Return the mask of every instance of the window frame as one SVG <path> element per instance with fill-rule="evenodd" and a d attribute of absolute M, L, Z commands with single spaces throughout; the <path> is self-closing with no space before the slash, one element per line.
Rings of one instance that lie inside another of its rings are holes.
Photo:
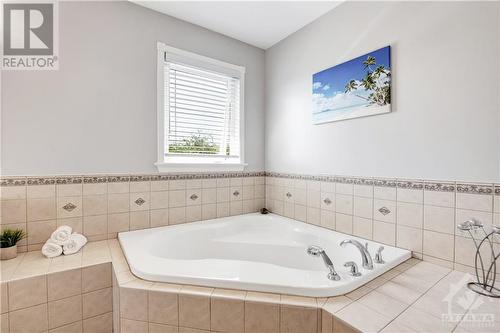
<path fill-rule="evenodd" d="M 244 148 L 245 142 L 244 92 L 245 82 L 245 67 L 232 64 L 172 47 L 161 42 L 157 42 L 157 154 L 157 162 L 153 164 L 156 166 L 159 172 L 192 172 L 215 171 L 243 171 L 246 165 Z M 240 91 L 239 120 L 239 142 L 240 148 L 239 161 L 237 162 L 227 160 L 222 157 L 214 157 L 206 155 L 194 156 L 177 156 L 168 158 L 166 155 L 167 143 L 166 141 L 168 128 L 168 115 L 169 111 L 165 110 L 164 75 L 164 70 L 165 62 L 168 60 L 186 65 L 191 65 L 198 68 L 237 77 L 239 80 Z"/>

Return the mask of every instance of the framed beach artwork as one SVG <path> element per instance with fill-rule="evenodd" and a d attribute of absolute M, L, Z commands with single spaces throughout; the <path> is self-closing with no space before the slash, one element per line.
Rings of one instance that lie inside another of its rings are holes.
<path fill-rule="evenodd" d="M 390 45 L 324 70 L 313 75 L 313 108 L 312 115 L 313 123 L 317 124 L 380 114 L 391 112 L 391 78 Z"/>

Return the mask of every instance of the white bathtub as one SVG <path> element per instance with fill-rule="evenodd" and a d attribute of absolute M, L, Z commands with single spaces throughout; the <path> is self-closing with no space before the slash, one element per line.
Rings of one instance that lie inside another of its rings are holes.
<path fill-rule="evenodd" d="M 361 256 L 359 250 L 351 244 L 341 248 L 339 244 L 342 240 L 351 238 L 366 243 L 363 239 L 318 227 L 273 214 L 263 215 L 256 213 L 191 223 L 120 233 L 119 240 L 133 274 L 142 279 L 153 281 L 288 294 L 317 297 L 335 296 L 348 293 L 406 260 L 411 256 L 409 251 L 385 245 L 383 253 L 384 264 L 374 264 L 374 270 L 366 270 L 361 267 Z M 327 279 L 328 270 L 320 257 L 314 257 L 305 253 L 308 245 L 318 245 L 325 249 L 341 278 L 338 282 Z M 346 261 L 356 261 L 362 275 L 354 278 L 343 265 Z M 372 257 L 380 244 L 367 240 Z"/>

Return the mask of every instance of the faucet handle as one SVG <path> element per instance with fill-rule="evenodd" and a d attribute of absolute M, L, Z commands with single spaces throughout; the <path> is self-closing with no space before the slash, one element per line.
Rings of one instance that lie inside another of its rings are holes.
<path fill-rule="evenodd" d="M 349 262 L 344 263 L 344 267 L 350 267 L 350 274 L 353 276 L 357 277 L 361 275 L 361 273 L 359 271 L 358 267 L 356 263 L 352 261 L 347 261 Z"/>
<path fill-rule="evenodd" d="M 375 255 L 374 261 L 379 264 L 385 264 L 385 262 L 382 257 L 382 251 L 384 250 L 384 246 L 380 246 Z"/>

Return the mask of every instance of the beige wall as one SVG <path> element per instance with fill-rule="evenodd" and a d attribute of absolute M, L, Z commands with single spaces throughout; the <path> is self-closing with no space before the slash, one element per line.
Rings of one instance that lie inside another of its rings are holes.
<path fill-rule="evenodd" d="M 59 30 L 60 58 L 59 71 L 6 71 L 2 73 L 1 126 L 1 174 L 6 175 L 28 175 L 155 172 L 156 150 L 156 42 L 161 41 L 172 46 L 246 67 L 245 96 L 245 111 L 247 139 L 245 148 L 248 171 L 264 170 L 264 107 L 263 103 L 264 75 L 264 51 L 202 28 L 144 8 L 126 1 L 98 2 L 61 2 L 59 10 Z"/>

